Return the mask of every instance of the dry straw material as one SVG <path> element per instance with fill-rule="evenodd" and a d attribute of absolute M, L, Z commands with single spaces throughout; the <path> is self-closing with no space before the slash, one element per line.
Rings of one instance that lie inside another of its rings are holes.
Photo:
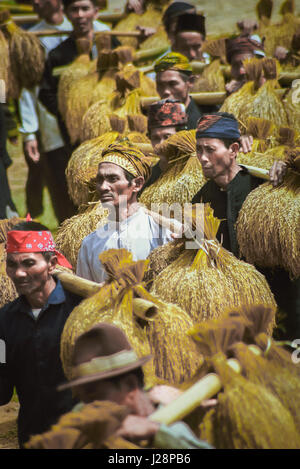
<path fill-rule="evenodd" d="M 77 266 L 77 258 L 83 239 L 89 234 L 97 229 L 97 227 L 101 226 L 107 222 L 107 211 L 103 209 L 101 202 L 91 202 L 90 204 L 81 207 L 78 214 L 64 221 L 59 227 L 55 237 L 57 248 L 60 251 L 64 254 L 74 268 Z"/>
<path fill-rule="evenodd" d="M 200 226 L 204 226 L 205 239 L 197 241 L 199 249 L 185 249 L 174 262 L 169 265 L 155 278 L 150 292 L 159 296 L 164 300 L 176 304 L 186 311 L 192 317 L 193 321 L 206 321 L 210 319 L 222 317 L 227 309 L 247 305 L 262 304 L 275 307 L 275 301 L 268 285 L 263 275 L 258 272 L 253 266 L 238 259 L 218 243 L 215 238 L 220 221 L 213 217 L 212 211 L 209 206 L 205 204 L 203 219 L 198 222 Z"/>
<path fill-rule="evenodd" d="M 282 267 L 289 272 L 291 278 L 297 278 L 300 274 L 300 260 L 299 256 L 300 248 L 300 176 L 291 169 L 286 176 L 283 183 L 279 186 L 275 187 L 270 183 L 265 183 L 250 193 L 246 199 L 239 213 L 237 224 L 237 237 L 241 254 L 247 261 L 263 267 Z M 299 150 L 294 153 L 299 155 Z M 294 158 L 295 163 L 298 158 Z"/>
<path fill-rule="evenodd" d="M 0 14 L 0 26 L 3 33 L 7 40 L 9 46 L 10 64 L 10 72 L 12 75 L 12 79 L 16 81 L 21 86 L 19 87 L 31 88 L 40 83 L 43 74 L 45 62 L 45 55 L 44 50 L 39 40 L 35 35 L 20 28 L 12 21 L 8 12 L 3 10 Z M 12 95 L 17 96 L 19 90 L 15 89 Z"/>
<path fill-rule="evenodd" d="M 220 67 L 221 65 L 220 60 L 213 60 L 212 63 L 207 66 L 204 70 L 202 74 L 198 77 L 196 79 L 193 86 L 193 92 L 210 92 L 225 91 L 225 82 L 224 75 Z"/>
<path fill-rule="evenodd" d="M 200 426 L 200 437 L 206 440 L 218 449 L 280 449 L 286 448 L 295 449 L 300 447 L 300 437 L 291 414 L 274 394 L 261 385 L 253 383 L 230 368 L 226 362 L 228 351 L 243 336 L 243 329 L 237 321 L 220 322 L 214 321 L 195 328 L 193 336 L 199 346 L 200 351 L 212 365 L 223 385 L 223 391 L 217 394 L 218 405 L 207 414 Z"/>
<path fill-rule="evenodd" d="M 173 384 L 178 384 L 192 377 L 202 363 L 202 359 L 188 333 L 193 324 L 187 314 L 172 305 L 167 304 L 149 294 L 145 288 L 143 281 L 144 272 L 147 267 L 147 261 L 132 261 L 132 254 L 124 249 L 112 250 L 101 253 L 99 257 L 109 277 L 108 282 L 94 295 L 86 299 L 77 307 L 73 310 L 67 321 L 62 335 L 61 348 L 61 354 L 66 374 L 69 378 L 71 371 L 70 366 L 73 346 L 77 336 L 100 321 L 111 322 L 121 328 L 126 334 L 136 353 L 140 356 L 152 353 L 154 361 L 145 367 L 146 379 L 148 383 L 153 383 L 160 379 Z"/>
<path fill-rule="evenodd" d="M 182 205 L 190 202 L 206 181 L 203 175 L 201 166 L 196 155 L 196 130 L 181 131 L 167 139 L 164 143 L 160 145 L 158 152 L 168 159 L 168 168 L 160 177 L 156 182 L 144 190 L 140 198 L 140 202 L 150 209 L 155 211 L 159 210 L 163 204 L 177 204 Z"/>

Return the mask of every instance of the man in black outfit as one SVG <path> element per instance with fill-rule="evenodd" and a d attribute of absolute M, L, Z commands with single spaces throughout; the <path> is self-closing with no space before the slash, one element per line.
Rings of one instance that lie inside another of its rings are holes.
<path fill-rule="evenodd" d="M 209 180 L 193 198 L 192 203 L 209 203 L 214 211 L 214 215 L 222 220 L 216 237 L 222 242 L 223 247 L 239 257 L 239 250 L 235 227 L 239 212 L 246 198 L 251 191 L 260 185 L 263 181 L 249 174 L 247 170 L 237 163 L 236 159 L 240 146 L 240 134 L 237 121 L 232 114 L 221 112 L 203 116 L 199 121 L 196 134 L 197 142 L 197 156 L 201 164 L 204 176 Z M 278 268 L 273 270 L 258 268 L 267 279 L 279 308 L 286 312 L 286 334 L 283 338 L 292 340 L 300 337 L 300 279 L 291 282 L 288 274 L 284 269 Z M 285 163 L 281 161 L 276 161 L 270 170 L 270 179 L 274 186 L 282 182 L 286 169 Z"/>
<path fill-rule="evenodd" d="M 59 394 L 56 389 L 65 378 L 60 357 L 60 339 L 66 320 L 73 309 L 81 301 L 80 297 L 65 290 L 59 280 L 52 275 L 57 263 L 67 267 L 71 267 L 65 258 L 57 251 L 51 234 L 43 225 L 30 221 L 17 224 L 8 234 L 6 247 L 7 255 L 7 273 L 14 283 L 20 296 L 0 309 L 0 336 L 1 344 L 5 344 L 5 360 L 0 361 L 0 405 L 5 405 L 11 400 L 15 386 L 20 404 L 18 420 L 18 435 L 20 447 L 33 435 L 45 431 L 58 420 L 61 415 L 71 410 L 75 403 L 69 390 Z"/>

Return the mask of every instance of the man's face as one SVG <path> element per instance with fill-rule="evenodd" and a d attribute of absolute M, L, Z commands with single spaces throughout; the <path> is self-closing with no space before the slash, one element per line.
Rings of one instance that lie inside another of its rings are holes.
<path fill-rule="evenodd" d="M 86 35 L 93 30 L 93 21 L 97 19 L 98 9 L 99 8 L 95 7 L 91 0 L 76 0 L 68 6 L 66 10 L 66 14 L 68 18 L 73 25 L 74 33 L 77 37 L 81 37 Z"/>
<path fill-rule="evenodd" d="M 95 381 L 78 386 L 77 385 L 75 389 L 77 397 L 84 403 L 88 403 L 92 402 L 96 400 L 116 402 L 118 404 L 123 405 L 127 394 L 121 385 L 121 379 L 120 382 L 120 386 L 118 387 L 108 379 L 105 380 Z"/>
<path fill-rule="evenodd" d="M 159 128 L 155 128 L 151 129 L 150 136 L 151 143 L 154 150 L 159 145 L 169 137 L 172 135 L 176 134 L 176 127 L 157 127 Z"/>
<path fill-rule="evenodd" d="M 56 263 L 56 256 L 55 259 L 55 263 L 53 257 L 48 263 L 41 253 L 7 253 L 6 270 L 7 274 L 13 282 L 19 295 L 29 296 L 38 292 L 42 292 L 44 289 L 47 283 L 51 278 L 51 273 Z"/>
<path fill-rule="evenodd" d="M 38 14 L 41 18 L 45 18 L 45 19 L 52 15 L 54 13 L 60 10 L 62 5 L 60 0 L 32 0 L 32 4 L 34 12 Z"/>
<path fill-rule="evenodd" d="M 157 91 L 161 99 L 171 98 L 170 99 L 178 100 L 182 103 L 186 105 L 188 100 L 190 90 L 192 86 L 190 79 L 185 80 L 178 71 L 172 70 L 165 70 L 167 71 L 157 73 L 156 79 L 156 83 Z"/>
<path fill-rule="evenodd" d="M 101 163 L 99 166 L 96 181 L 96 189 L 99 195 L 100 201 L 104 204 L 108 204 L 117 207 L 124 203 L 124 205 L 134 200 L 137 193 L 136 186 L 134 180 L 130 183 L 126 178 L 125 174 L 122 168 L 112 163 Z"/>
<path fill-rule="evenodd" d="M 187 57 L 189 61 L 198 60 L 202 60 L 202 47 L 204 40 L 203 35 L 200 33 L 192 31 L 186 31 L 175 34 L 177 35 L 174 38 L 173 50 Z"/>
<path fill-rule="evenodd" d="M 232 78 L 238 81 L 245 82 L 246 80 L 246 72 L 243 63 L 244 60 L 253 58 L 255 56 L 251 53 L 239 53 L 241 54 L 236 54 L 232 57 L 231 64 L 231 74 Z"/>
<path fill-rule="evenodd" d="M 197 156 L 201 164 L 204 176 L 209 179 L 215 179 L 221 176 L 226 174 L 231 167 L 236 155 L 231 148 L 227 149 L 223 141 L 216 138 L 198 138 L 197 141 Z"/>

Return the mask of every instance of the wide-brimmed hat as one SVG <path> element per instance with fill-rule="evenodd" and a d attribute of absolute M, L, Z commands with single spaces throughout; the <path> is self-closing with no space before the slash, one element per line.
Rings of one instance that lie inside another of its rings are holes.
<path fill-rule="evenodd" d="M 59 391 L 80 385 L 121 375 L 141 367 L 153 357 L 150 355 L 139 358 L 136 354 L 123 331 L 119 328 L 111 324 L 105 323 L 99 323 L 86 332 L 80 335 L 75 342 L 73 354 L 73 365 L 74 379 L 57 387 Z"/>

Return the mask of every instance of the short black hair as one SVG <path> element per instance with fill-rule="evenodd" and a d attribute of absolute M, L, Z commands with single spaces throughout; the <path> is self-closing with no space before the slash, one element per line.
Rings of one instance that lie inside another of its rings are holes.
<path fill-rule="evenodd" d="M 115 387 L 118 388 L 120 387 L 120 381 L 130 375 L 134 375 L 137 379 L 138 387 L 141 389 L 145 388 L 144 387 L 144 375 L 143 371 L 141 367 L 138 368 L 123 374 L 110 378 L 107 380 L 114 384 Z"/>
<path fill-rule="evenodd" d="M 73 3 L 79 0 L 62 0 L 63 5 L 65 10 Z M 90 0 L 91 3 L 96 7 L 98 7 L 98 1 L 96 0 Z"/>
<path fill-rule="evenodd" d="M 46 226 L 38 222 L 32 221 L 22 221 L 15 225 L 12 229 L 14 231 L 51 231 Z M 50 251 L 48 252 L 37 252 L 41 254 L 42 254 L 46 261 L 47 262 L 55 255 L 56 255 L 54 252 Z"/>

